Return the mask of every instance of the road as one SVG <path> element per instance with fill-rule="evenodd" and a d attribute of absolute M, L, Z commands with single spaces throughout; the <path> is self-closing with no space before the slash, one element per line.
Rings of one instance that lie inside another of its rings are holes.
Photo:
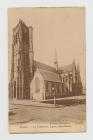
<path fill-rule="evenodd" d="M 42 107 L 34 106 L 15 105 L 10 104 L 9 109 L 10 107 L 9 112 L 9 123 L 14 124 L 21 123 L 38 122 L 57 122 L 66 123 L 64 122 L 69 123 L 69 122 L 74 123 L 83 123 L 81 122 L 85 121 L 86 117 L 85 118 L 86 114 L 86 105 L 84 104 L 80 104 L 68 106 L 66 106 L 55 108 Z"/>

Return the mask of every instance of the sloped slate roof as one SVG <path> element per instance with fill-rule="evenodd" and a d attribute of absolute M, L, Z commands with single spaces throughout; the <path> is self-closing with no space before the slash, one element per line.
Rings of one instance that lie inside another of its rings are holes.
<path fill-rule="evenodd" d="M 47 70 L 45 71 L 50 71 L 56 73 L 56 69 L 53 67 L 42 63 L 37 61 L 34 61 L 35 66 L 39 68 L 40 69 Z"/>
<path fill-rule="evenodd" d="M 54 67 L 47 65 L 37 61 L 34 61 L 35 67 L 39 69 L 40 72 L 44 79 L 44 80 L 57 82 L 61 82 L 61 80 L 60 80 L 56 70 Z M 67 73 L 72 71 L 73 65 L 74 64 L 68 64 L 70 65 L 66 65 L 62 67 L 63 73 Z"/>
<path fill-rule="evenodd" d="M 41 69 L 39 69 L 42 76 L 43 76 L 44 80 L 48 81 L 57 82 L 61 82 L 57 74 L 57 73 L 52 72 Z"/>
<path fill-rule="evenodd" d="M 65 65 L 62 67 L 63 73 L 71 72 L 73 68 L 73 64 L 68 64 L 70 65 Z"/>
<path fill-rule="evenodd" d="M 61 82 L 59 78 L 55 68 L 51 66 L 49 66 L 40 62 L 36 61 L 34 61 L 35 67 L 37 67 L 39 70 L 44 79 L 45 80 L 55 82 Z"/>

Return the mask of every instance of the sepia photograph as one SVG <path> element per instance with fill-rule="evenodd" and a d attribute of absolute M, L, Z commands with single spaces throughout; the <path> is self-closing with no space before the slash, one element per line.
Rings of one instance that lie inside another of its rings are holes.
<path fill-rule="evenodd" d="M 45 7 L 21 8 L 14 8 L 9 8 L 8 11 L 8 76 L 8 86 L 9 90 L 8 94 L 9 104 L 8 117 L 9 133 L 33 133 L 70 132 L 72 133 L 77 132 L 86 132 L 86 58 L 85 19 L 85 7 Z"/>

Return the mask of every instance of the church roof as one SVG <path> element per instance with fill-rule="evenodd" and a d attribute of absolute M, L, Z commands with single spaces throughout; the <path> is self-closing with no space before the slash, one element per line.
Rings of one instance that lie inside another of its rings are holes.
<path fill-rule="evenodd" d="M 35 66 L 39 68 L 40 69 L 47 70 L 45 71 L 50 71 L 56 73 L 56 69 L 53 67 L 40 62 L 36 61 L 34 61 Z"/>
<path fill-rule="evenodd" d="M 54 67 L 47 65 L 37 61 L 34 61 L 35 67 L 39 69 L 40 72 L 44 79 L 44 80 L 57 82 L 61 82 L 56 70 Z M 72 71 L 73 65 L 74 64 L 68 64 L 70 65 L 65 65 L 62 67 L 63 73 L 67 73 Z"/>
<path fill-rule="evenodd" d="M 73 64 L 68 64 L 70 65 L 65 65 L 62 67 L 63 73 L 67 73 L 72 71 L 73 67 Z"/>
<path fill-rule="evenodd" d="M 56 74 L 56 69 L 54 67 L 50 66 L 47 65 L 37 61 L 34 61 L 35 65 L 39 70 L 44 79 L 44 80 L 48 81 L 57 82 L 61 82 L 59 78 L 57 72 Z"/>
<path fill-rule="evenodd" d="M 58 74 L 53 72 L 41 69 L 39 69 L 42 76 L 43 76 L 44 80 L 48 81 L 57 82 L 61 82 L 58 76 Z"/>

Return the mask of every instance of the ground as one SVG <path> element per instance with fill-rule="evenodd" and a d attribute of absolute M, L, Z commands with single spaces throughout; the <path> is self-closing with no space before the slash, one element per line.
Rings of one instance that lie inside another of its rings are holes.
<path fill-rule="evenodd" d="M 45 123 L 49 122 L 70 123 L 68 122 L 73 123 L 82 123 L 86 118 L 85 119 L 86 113 L 86 107 L 85 103 L 80 103 L 82 104 L 65 105 L 55 107 L 41 106 L 27 105 L 29 106 L 25 105 L 11 104 L 9 106 L 9 123 L 12 124 L 26 123 L 37 122 L 47 122 Z"/>

